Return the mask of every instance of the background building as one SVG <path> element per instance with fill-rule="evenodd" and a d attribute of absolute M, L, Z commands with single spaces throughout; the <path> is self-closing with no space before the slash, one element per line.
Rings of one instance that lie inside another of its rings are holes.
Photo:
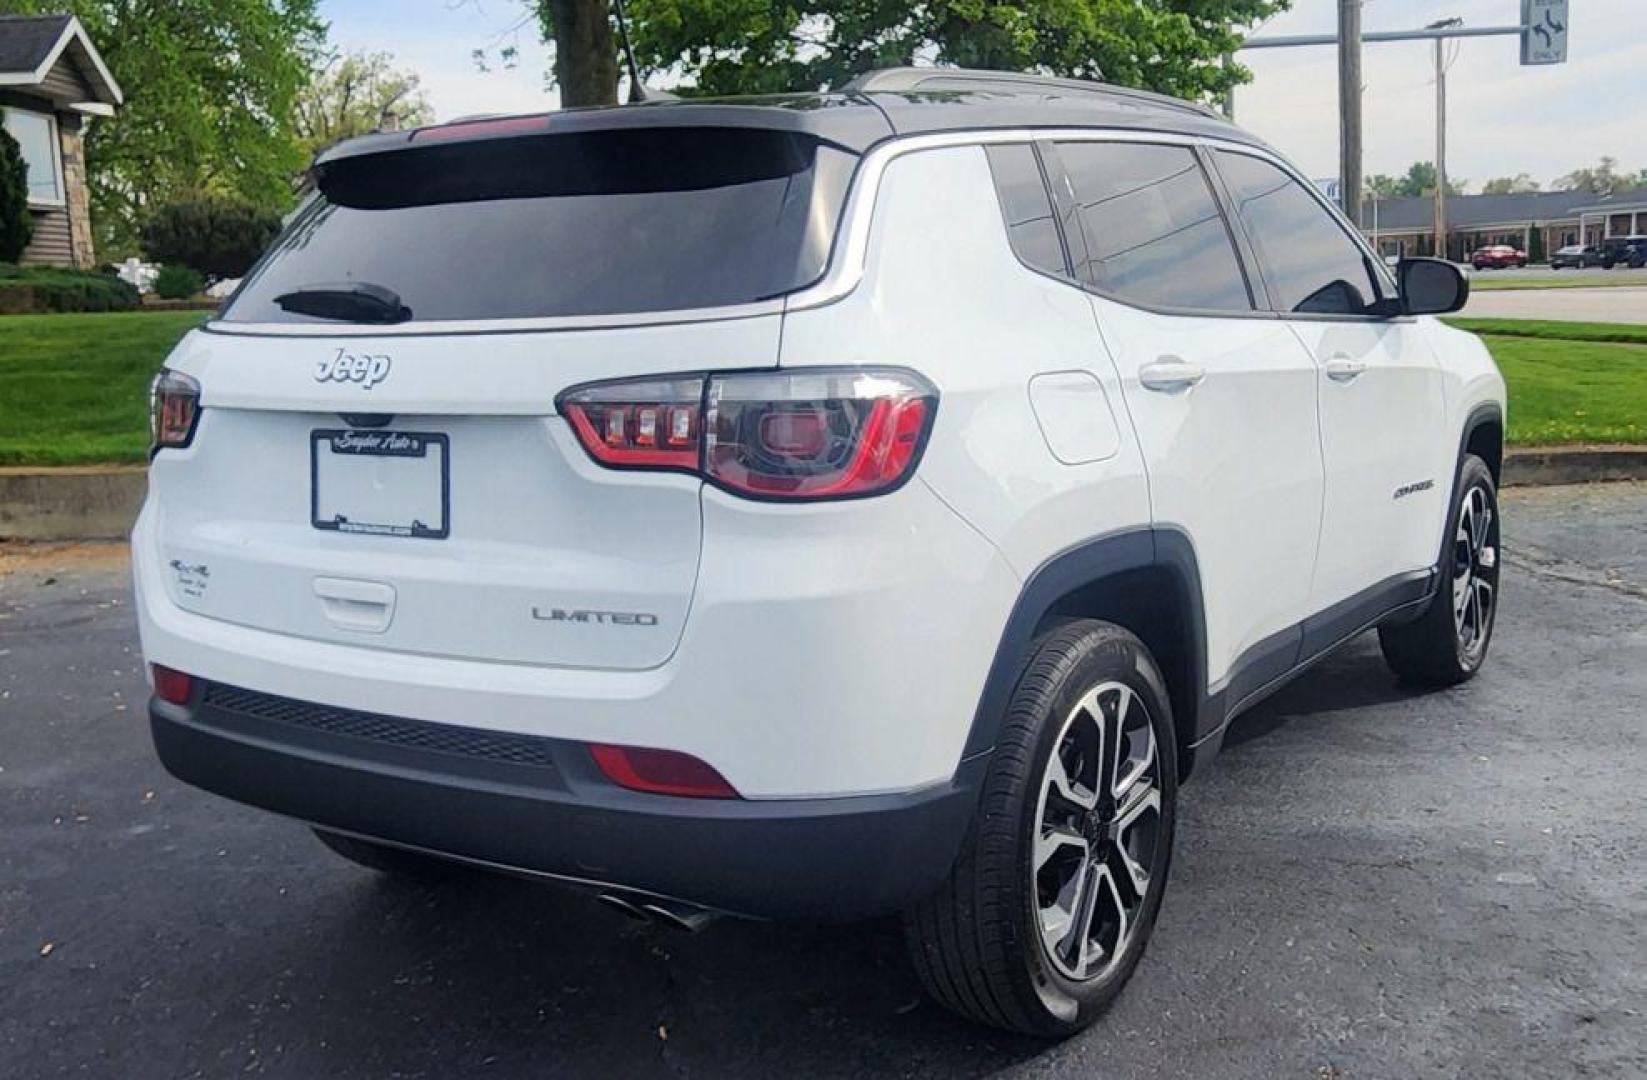
<path fill-rule="evenodd" d="M 1466 195 L 1447 198 L 1448 226 L 1446 256 L 1462 262 L 1476 247 L 1506 243 L 1527 252 L 1531 261 L 1543 261 L 1556 249 L 1574 243 L 1595 243 L 1608 236 L 1647 233 L 1647 187 L 1604 197 L 1585 192 L 1544 192 L 1510 195 Z M 1382 253 L 1389 255 L 1434 255 L 1434 200 L 1428 196 L 1365 200 L 1361 226 Z"/>
<path fill-rule="evenodd" d="M 122 100 L 121 91 L 78 20 L 68 14 L 36 17 L 0 16 L 0 113 L 5 127 L 20 146 L 28 170 L 29 206 L 34 225 L 33 237 L 22 258 L 22 263 L 90 267 L 94 259 L 82 127 L 87 116 L 111 116 Z"/>

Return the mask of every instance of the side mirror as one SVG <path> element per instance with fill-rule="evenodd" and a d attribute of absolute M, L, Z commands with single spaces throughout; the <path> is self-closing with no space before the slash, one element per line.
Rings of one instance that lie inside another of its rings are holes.
<path fill-rule="evenodd" d="M 1469 280 L 1459 268 L 1449 261 L 1433 258 L 1411 258 L 1402 260 L 1397 267 L 1397 278 L 1403 313 L 1410 315 L 1447 313 L 1461 309 L 1468 299 L 1470 290 Z"/>

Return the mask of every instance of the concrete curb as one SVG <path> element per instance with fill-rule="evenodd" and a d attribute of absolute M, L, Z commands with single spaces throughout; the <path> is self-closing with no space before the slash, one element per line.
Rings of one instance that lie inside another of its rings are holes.
<path fill-rule="evenodd" d="M 55 541 L 122 539 L 128 535 L 146 494 L 146 470 L 143 466 L 95 467 L 73 468 L 0 468 L 0 540 Z M 1647 448 L 1643 447 L 1570 447 L 1509 450 L 1503 465 L 1504 486 L 1540 486 L 1607 481 L 1647 480 Z"/>
<path fill-rule="evenodd" d="M 1647 447 L 1637 446 L 1611 447 L 1579 447 L 1513 449 L 1506 452 L 1502 475 L 1502 486 L 1544 486 L 1609 481 L 1647 480 Z"/>
<path fill-rule="evenodd" d="M 142 466 L 107 467 L 76 468 L 0 468 L 0 539 L 44 541 L 114 539 L 128 536 L 146 494 L 147 469 Z"/>

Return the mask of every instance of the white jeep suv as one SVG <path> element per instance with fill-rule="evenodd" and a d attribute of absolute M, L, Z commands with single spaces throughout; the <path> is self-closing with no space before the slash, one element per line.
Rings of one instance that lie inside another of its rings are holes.
<path fill-rule="evenodd" d="M 1257 140 L 1194 105 L 1112 87 L 960 70 L 875 72 L 835 94 L 647 105 L 460 123 L 354 140 L 316 162 L 317 192 L 216 318 L 180 343 L 157 382 L 150 497 L 132 538 L 142 639 L 154 682 L 152 733 L 163 764 L 185 782 L 310 823 L 332 849 L 376 869 L 413 872 L 461 863 L 583 884 L 633 912 L 691 924 L 710 914 L 837 920 L 903 912 L 916 968 L 939 1001 L 981 1022 L 1056 1036 L 1090 1022 L 1138 964 L 1164 893 L 1180 784 L 1215 752 L 1230 719 L 1339 644 L 1374 626 L 1397 674 L 1432 686 L 1460 682 L 1482 664 L 1495 614 L 1504 384 L 1480 342 L 1425 316 L 1459 307 L 1468 285 L 1449 264 L 1411 259 L 1391 273 L 1308 181 Z"/>

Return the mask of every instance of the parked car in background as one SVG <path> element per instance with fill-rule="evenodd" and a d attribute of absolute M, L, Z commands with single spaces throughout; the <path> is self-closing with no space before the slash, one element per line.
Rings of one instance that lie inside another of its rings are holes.
<path fill-rule="evenodd" d="M 1603 259 L 1601 248 L 1596 245 L 1575 244 L 1562 247 L 1550 257 L 1549 264 L 1552 270 L 1567 268 L 1582 268 L 1602 265 Z"/>
<path fill-rule="evenodd" d="M 1628 235 L 1604 238 L 1600 246 L 1601 265 L 1608 270 L 1622 264 L 1637 270 L 1647 264 L 1647 235 Z"/>
<path fill-rule="evenodd" d="M 1491 245 L 1477 249 L 1472 253 L 1470 261 L 1475 270 L 1523 267 L 1528 263 L 1526 252 L 1507 245 Z"/>

